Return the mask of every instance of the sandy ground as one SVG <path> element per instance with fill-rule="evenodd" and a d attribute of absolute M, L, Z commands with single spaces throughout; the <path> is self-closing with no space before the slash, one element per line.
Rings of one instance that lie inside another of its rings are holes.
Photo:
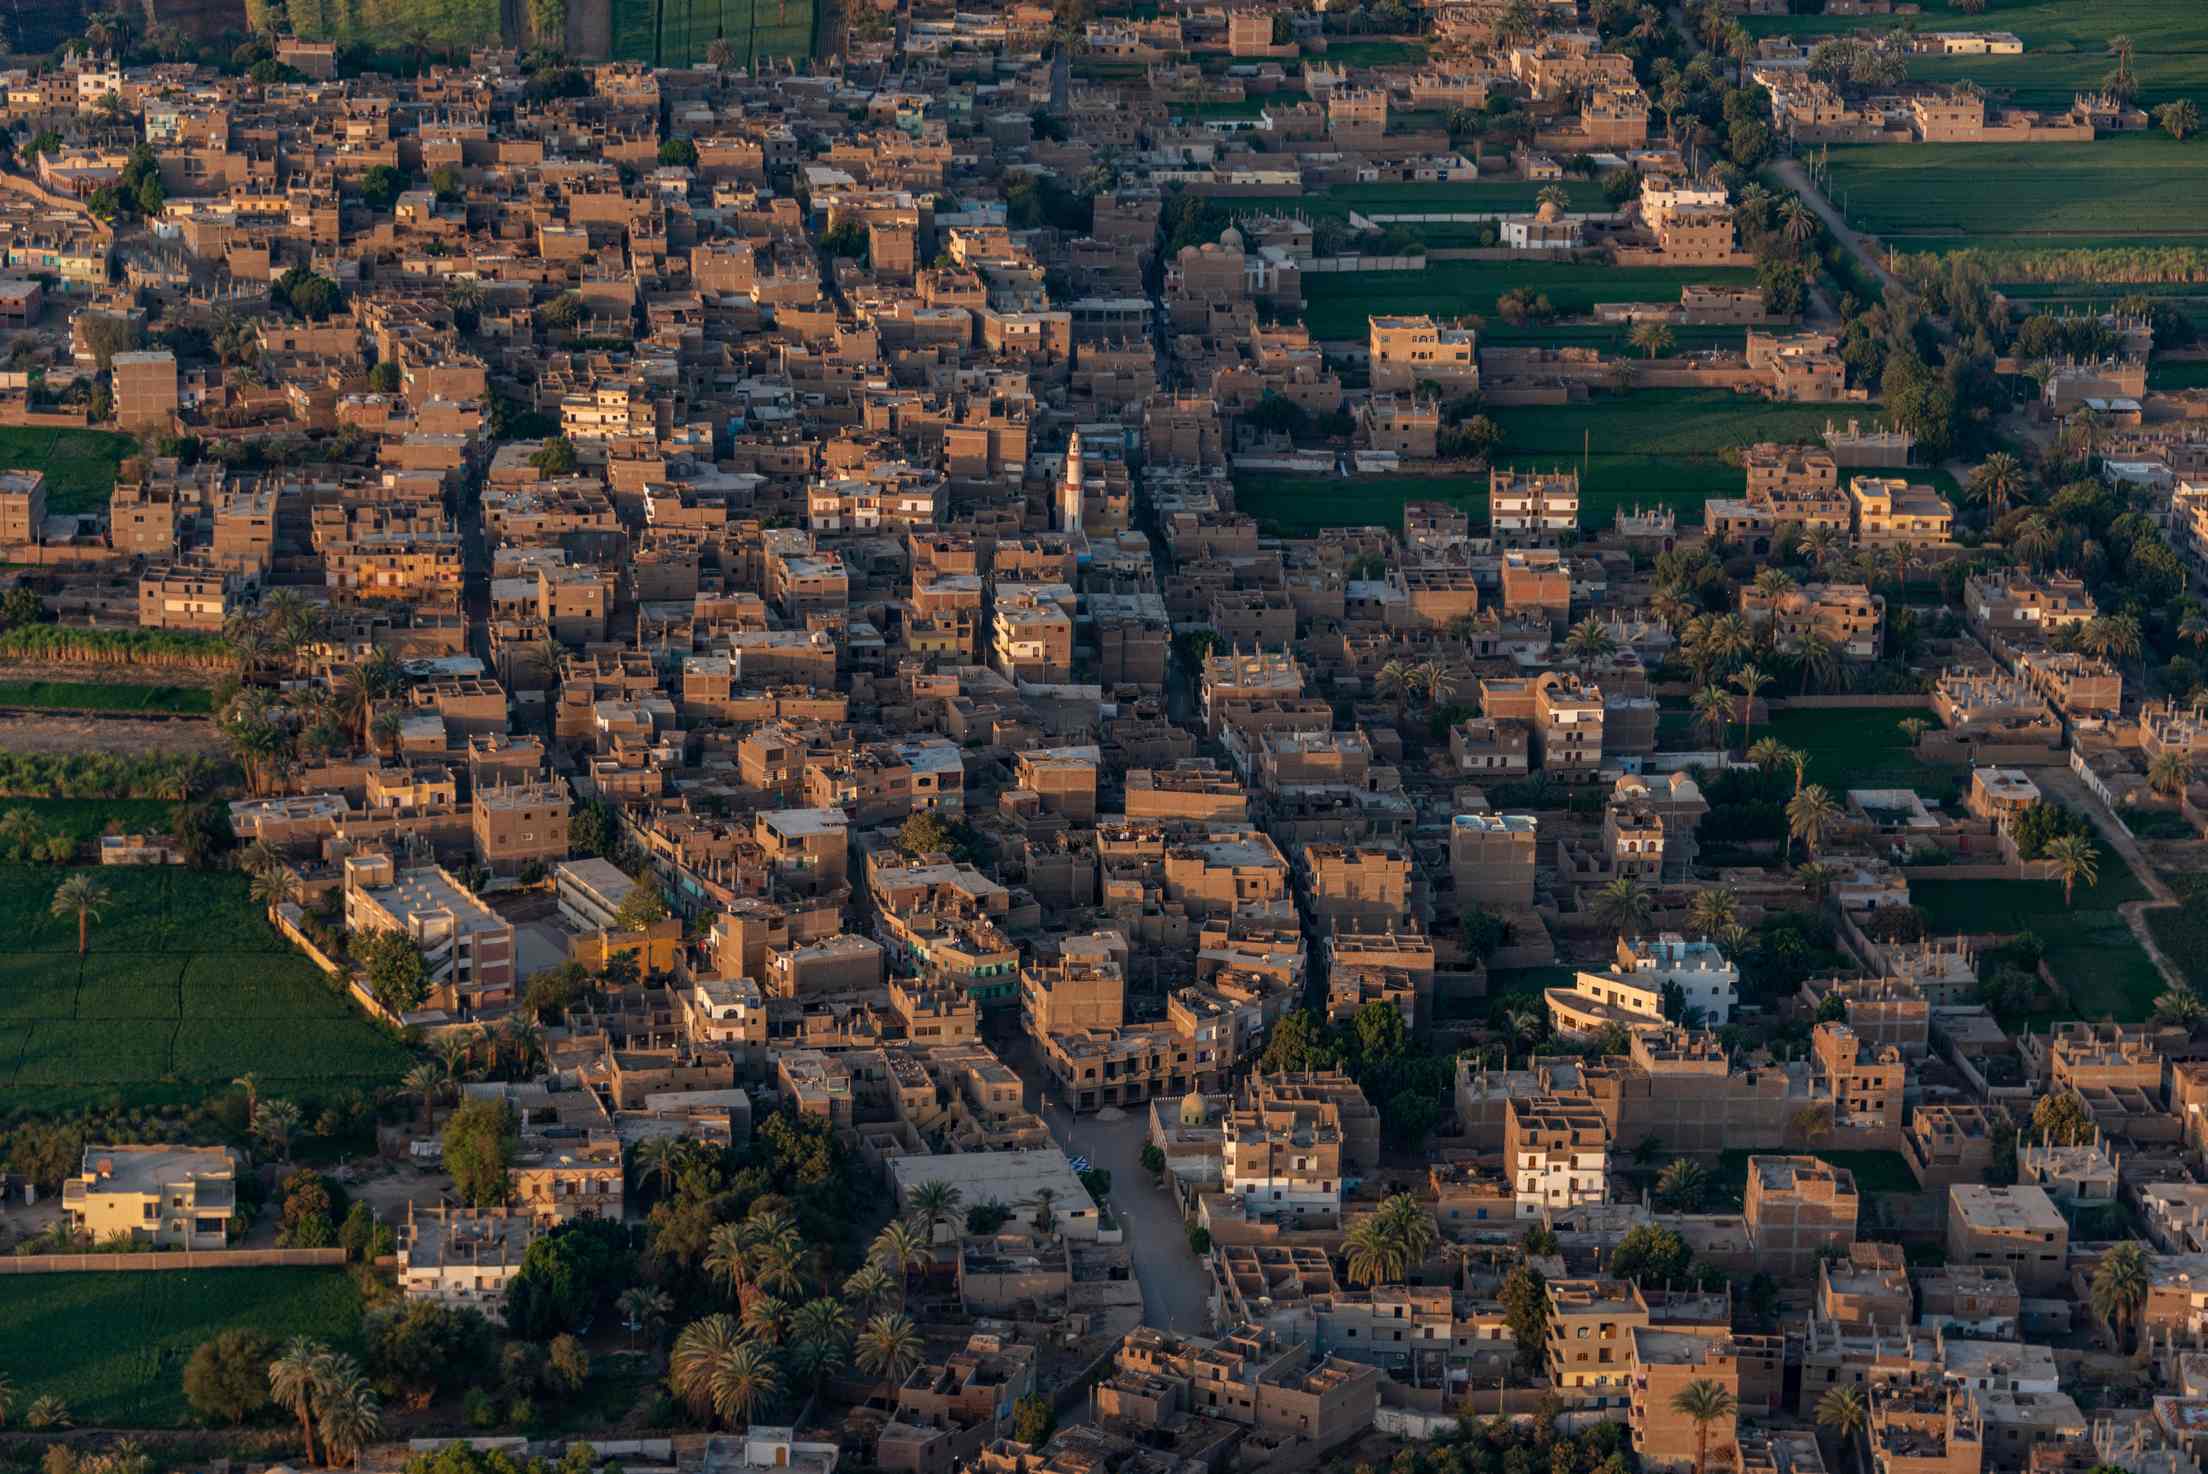
<path fill-rule="evenodd" d="M 123 718 L 91 718 L 78 716 L 13 714 L 0 719 L 0 748 L 19 753 L 66 754 L 104 752 L 127 757 L 189 753 L 218 754 L 223 748 L 212 720 L 204 718 L 182 718 L 158 721 Z"/>
<path fill-rule="evenodd" d="M 37 662 L 0 662 L 0 681 L 16 682 L 35 681 L 211 688 L 220 684 L 225 672 L 184 668 L 140 668 L 81 663 Z"/>

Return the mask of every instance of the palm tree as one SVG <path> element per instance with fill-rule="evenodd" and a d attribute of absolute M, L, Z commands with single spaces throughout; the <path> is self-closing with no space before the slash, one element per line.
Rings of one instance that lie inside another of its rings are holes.
<path fill-rule="evenodd" d="M 1751 663 L 1734 672 L 1729 679 L 1743 694 L 1741 718 L 1744 726 L 1744 743 L 1752 736 L 1754 705 L 1758 694 L 1773 678 Z"/>
<path fill-rule="evenodd" d="M 475 1036 L 474 1031 L 456 1031 L 438 1035 L 431 1049 L 437 1056 L 456 1098 L 459 1085 L 474 1072 L 473 1059 Z"/>
<path fill-rule="evenodd" d="M 2149 763 L 2148 778 L 2150 786 L 2156 791 L 2172 797 L 2182 793 L 2191 781 L 2192 760 L 2189 754 L 2175 748 L 2166 748 Z"/>
<path fill-rule="evenodd" d="M 1369 1286 L 1393 1281 L 1401 1277 L 1407 1265 L 1407 1252 L 1402 1242 L 1390 1235 L 1377 1218 L 1368 1218 L 1357 1225 L 1345 1239 L 1345 1260 L 1349 1276 L 1353 1283 Z"/>
<path fill-rule="evenodd" d="M 2043 856 L 2052 863 L 2063 884 L 2066 908 L 2073 904 L 2075 884 L 2081 879 L 2090 887 L 2098 883 L 2098 846 L 2085 835 L 2067 834 L 2058 837 L 2048 843 Z"/>
<path fill-rule="evenodd" d="M 1841 809 L 1822 785 L 1810 785 L 1797 792 L 1789 801 L 1785 811 L 1788 823 L 1787 855 L 1790 860 L 1792 842 L 1799 838 L 1813 853 L 1840 817 Z"/>
<path fill-rule="evenodd" d="M 1599 660 L 1614 652 L 1617 643 L 1608 626 L 1599 616 L 1589 614 L 1573 626 L 1567 635 L 1565 643 L 1568 651 L 1582 661 Z"/>
<path fill-rule="evenodd" d="M 852 1304 L 859 1316 L 869 1315 L 890 1299 L 895 1289 L 895 1283 L 879 1264 L 869 1261 L 844 1280 L 842 1287 L 843 1297 Z"/>
<path fill-rule="evenodd" d="M 842 1365 L 848 1357 L 851 1323 L 850 1315 L 841 1303 L 831 1297 L 819 1297 L 808 1301 L 797 1309 L 792 1318 L 793 1359 L 801 1372 L 814 1376 L 827 1373 Z"/>
<path fill-rule="evenodd" d="M 1708 1188 L 1707 1170 L 1689 1158 L 1680 1157 L 1670 1162 L 1658 1177 L 1656 1188 L 1658 1199 L 1676 1211 L 1692 1212 L 1699 1210 Z"/>
<path fill-rule="evenodd" d="M 1758 592 L 1768 598 L 1775 599 L 1795 591 L 1798 585 L 1793 575 L 1784 569 L 1776 567 L 1765 567 L 1756 574 L 1753 585 Z"/>
<path fill-rule="evenodd" d="M 1439 1237 L 1439 1230 L 1431 1215 L 1409 1193 L 1396 1193 L 1385 1199 L 1378 1210 L 1377 1220 L 1385 1231 L 1403 1247 L 1407 1265 L 1423 1263 Z"/>
<path fill-rule="evenodd" d="M 90 921 L 99 918 L 112 901 L 111 893 L 87 874 L 74 874 L 65 879 L 55 890 L 49 908 L 50 914 L 58 918 L 75 917 L 78 930 L 80 957 L 88 951 L 88 930 Z"/>
<path fill-rule="evenodd" d="M 704 1266 L 708 1279 L 721 1284 L 730 1299 L 739 1299 L 749 1283 L 752 1261 L 750 1247 L 744 1240 L 740 1226 L 732 1223 L 722 1223 L 714 1228 L 709 1237 Z"/>
<path fill-rule="evenodd" d="M 869 1319 L 859 1333 L 855 1344 L 855 1361 L 861 1369 L 892 1387 L 900 1386 L 920 1364 L 923 1353 L 922 1340 L 910 1318 L 901 1312 L 878 1314 Z"/>
<path fill-rule="evenodd" d="M 1824 1392 L 1815 1406 L 1814 1419 L 1819 1426 L 1831 1431 L 1844 1447 L 1853 1448 L 1857 1437 L 1868 1427 L 1867 1409 L 1861 1392 L 1856 1386 L 1835 1386 Z"/>
<path fill-rule="evenodd" d="M 786 1323 L 790 1314 L 790 1307 L 787 1302 L 769 1293 L 760 1293 L 750 1298 L 743 1307 L 741 1322 L 746 1332 L 757 1341 L 773 1346 L 781 1344 Z"/>
<path fill-rule="evenodd" d="M 663 1194 L 670 1188 L 674 1179 L 683 1166 L 684 1154 L 678 1139 L 669 1137 L 651 1137 L 637 1144 L 632 1150 L 630 1158 L 631 1171 L 639 1183 L 656 1178 L 659 1191 Z"/>
<path fill-rule="evenodd" d="M 376 1436 L 381 1427 L 380 1400 L 350 1356 L 331 1354 L 323 1358 L 318 1371 L 316 1393 L 318 1420 L 326 1454 L 333 1463 L 350 1464 L 361 1448 Z"/>
<path fill-rule="evenodd" d="M 1917 717 L 1904 718 L 1896 726 L 1904 734 L 1913 750 L 1933 725 L 1925 719 Z"/>
<path fill-rule="evenodd" d="M 1593 910 L 1598 920 L 1613 927 L 1620 935 L 1637 935 L 1644 929 L 1653 912 L 1653 900 L 1637 881 L 1627 876 L 1620 876 L 1607 883 L 1596 893 Z"/>
<path fill-rule="evenodd" d="M 1710 685 L 1699 689 L 1692 698 L 1698 722 L 1721 749 L 1729 746 L 1726 740 L 1733 715 L 1733 698 L 1718 686 Z"/>
<path fill-rule="evenodd" d="M 262 1102 L 252 1118 L 252 1132 L 264 1141 L 288 1163 L 291 1143 L 302 1122 L 301 1108 L 291 1101 L 278 1099 Z"/>
<path fill-rule="evenodd" d="M 911 1223 L 901 1219 L 892 1221 L 874 1238 L 868 1256 L 897 1276 L 901 1292 L 907 1287 L 910 1270 L 929 1261 L 932 1257 L 931 1249 Z M 1038 1219 L 1048 1212 L 1047 1206 L 1038 1212 Z"/>
<path fill-rule="evenodd" d="M 2156 997 L 2153 1009 L 2154 1018 L 2158 1021 L 2175 1025 L 2190 1031 L 2208 1018 L 2208 1006 L 2189 988 L 2173 988 Z"/>
<path fill-rule="evenodd" d="M 1375 689 L 1382 694 L 1406 694 L 1413 683 L 1412 663 L 1396 657 L 1385 663 L 1375 675 Z"/>
<path fill-rule="evenodd" d="M 1809 861 L 1795 868 L 1795 877 L 1802 881 L 1805 891 L 1817 905 L 1821 906 L 1828 895 L 1836 874 L 1832 866 L 1816 861 Z"/>
<path fill-rule="evenodd" d="M 1632 346 L 1643 351 L 1646 358 L 1652 360 L 1672 347 L 1676 341 L 1675 333 L 1667 324 L 1653 321 L 1645 321 L 1636 324 L 1629 333 L 1629 341 Z"/>
<path fill-rule="evenodd" d="M 1715 935 L 1737 918 L 1737 897 L 1730 888 L 1718 887 L 1712 889 L 1699 891 L 1691 898 L 1688 909 L 1688 919 L 1690 927 L 1706 936 Z"/>
<path fill-rule="evenodd" d="M 327 1347 L 309 1338 L 295 1337 L 285 1345 L 278 1357 L 268 1365 L 271 1399 L 295 1415 L 301 1424 L 307 1458 L 310 1464 L 317 1462 L 313 1420 L 317 1387 L 317 1369 L 328 1352 Z"/>
<path fill-rule="evenodd" d="M 277 867 L 254 874 L 249 884 L 249 899 L 266 911 L 273 913 L 278 907 L 296 903 L 301 895 L 300 881 L 289 870 Z"/>
<path fill-rule="evenodd" d="M 1737 1408 L 1736 1396 L 1718 1383 L 1708 1379 L 1697 1379 L 1676 1393 L 1671 1402 L 1672 1411 L 1688 1418 L 1696 1425 L 1696 1448 L 1695 1474 L 1707 1474 L 1709 1432 L 1711 1425 L 1734 1416 Z"/>
<path fill-rule="evenodd" d="M 2030 477 L 2021 459 L 2006 451 L 1992 453 L 1971 475 L 1966 487 L 1966 496 L 1987 506 L 1989 519 L 1998 519 L 2015 501 L 2027 494 Z"/>
<path fill-rule="evenodd" d="M 2129 1338 L 2125 1333 L 2135 1327 L 2137 1315 L 2148 1297 L 2151 1277 L 2145 1254 L 2136 1240 L 2126 1240 L 2111 1247 L 2102 1257 L 2093 1277 L 2090 1296 L 2092 1309 L 2109 1323 L 2121 1346 Z"/>
<path fill-rule="evenodd" d="M 919 1221 L 925 1228 L 927 1242 L 934 1243 L 942 1225 L 956 1216 L 962 1200 L 962 1191 L 954 1184 L 932 1181 L 918 1185 L 909 1195 L 906 1206 L 908 1216 Z"/>
<path fill-rule="evenodd" d="M 730 1425 L 740 1421 L 748 1425 L 761 1407 L 772 1404 L 780 1392 L 780 1370 L 765 1348 L 754 1342 L 746 1342 L 737 1346 L 717 1363 L 712 1376 L 711 1395 L 714 1413 Z"/>
<path fill-rule="evenodd" d="M 1746 752 L 1747 759 L 1760 770 L 1768 772 L 1783 764 L 1787 750 L 1777 738 L 1767 736 L 1749 745 Z"/>
<path fill-rule="evenodd" d="M 664 1291 L 638 1285 L 623 1291 L 617 1298 L 616 1306 L 632 1336 L 638 1331 L 655 1331 L 673 1310 L 672 1298 Z"/>
<path fill-rule="evenodd" d="M 73 1417 L 66 1403 L 57 1396 L 47 1394 L 34 1399 L 25 1410 L 24 1427 L 33 1430 L 65 1430 L 73 1426 Z"/>
<path fill-rule="evenodd" d="M 794 1295 L 803 1291 L 803 1280 L 798 1268 L 802 1251 L 777 1237 L 751 1245 L 752 1281 L 757 1287 L 767 1292 Z"/>
<path fill-rule="evenodd" d="M 718 1412 L 717 1391 L 724 1369 L 747 1344 L 739 1320 L 725 1313 L 715 1313 L 691 1322 L 677 1335 L 669 1362 L 670 1389 L 698 1415 L 709 1416 Z"/>
<path fill-rule="evenodd" d="M 1055 1223 L 1054 1205 L 1058 1193 L 1053 1189 L 1046 1186 L 1035 1190 L 1030 1200 L 1034 1207 L 1033 1225 L 1042 1232 L 1048 1233 L 1053 1230 Z"/>
<path fill-rule="evenodd" d="M 1842 534 L 1833 527 L 1820 525 L 1804 533 L 1796 550 L 1809 559 L 1816 568 L 1823 569 L 1843 544 Z"/>
<path fill-rule="evenodd" d="M 1845 670 L 1839 645 L 1810 631 L 1804 631 L 1790 642 L 1788 654 L 1800 671 L 1804 691 L 1846 684 Z"/>

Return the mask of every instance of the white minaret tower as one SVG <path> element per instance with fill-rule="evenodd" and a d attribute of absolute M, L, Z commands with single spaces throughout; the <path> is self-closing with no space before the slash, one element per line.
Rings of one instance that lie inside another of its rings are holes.
<path fill-rule="evenodd" d="M 1083 528 L 1083 495 L 1084 477 L 1081 433 L 1076 429 L 1071 435 L 1066 455 L 1064 474 L 1059 490 L 1059 522 L 1061 531 L 1074 532 Z"/>

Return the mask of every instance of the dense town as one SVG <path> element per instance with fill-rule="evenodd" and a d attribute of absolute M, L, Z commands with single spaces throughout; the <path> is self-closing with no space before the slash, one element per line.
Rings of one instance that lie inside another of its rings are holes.
<path fill-rule="evenodd" d="M 22 0 L 0 16 L 0 1148 L 0 1464 L 45 1474 L 352 1469 L 436 1474 L 2198 1474 L 2208 1443 L 2208 313 L 2205 145 L 2189 69 L 2208 37 L 2193 0 L 1738 0 L 1162 0 L 448 0 Z"/>

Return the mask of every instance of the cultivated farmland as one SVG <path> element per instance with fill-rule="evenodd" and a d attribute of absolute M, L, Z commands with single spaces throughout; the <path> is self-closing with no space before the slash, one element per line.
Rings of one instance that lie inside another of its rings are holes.
<path fill-rule="evenodd" d="M 1472 315 L 1494 320 L 1498 297 L 1516 288 L 1544 295 L 1563 315 L 1585 315 L 1599 302 L 1648 301 L 1677 302 L 1681 287 L 1691 283 L 1748 285 L 1756 276 L 1746 269 L 1615 269 L 1605 265 L 1514 261 L 1436 262 L 1419 271 L 1312 274 L 1305 276 L 1305 322 L 1316 339 L 1365 341 L 1370 315 L 1429 313 L 1444 319 Z"/>
<path fill-rule="evenodd" d="M 44 867 L 0 867 L 0 922 L 13 946 L 0 961 L 0 1112 L 68 1109 L 119 1097 L 130 1102 L 170 1100 L 253 1071 L 268 1094 L 391 1083 L 407 1067 L 408 1051 L 355 1007 L 339 988 L 273 930 L 247 897 L 244 877 L 167 868 L 105 868 L 94 875 L 114 899 L 91 929 L 91 950 L 78 956 L 75 919 L 50 916 L 47 904 L 66 870 Z"/>
<path fill-rule="evenodd" d="M 1504 447 L 1495 464 L 1520 469 L 1575 469 L 1583 466 L 1582 526 L 1607 527 L 1620 508 L 1671 505 L 1685 522 L 1698 521 L 1707 498 L 1742 495 L 1746 473 L 1722 459 L 1724 449 L 1763 441 L 1816 442 L 1835 408 L 1779 404 L 1718 391 L 1649 391 L 1565 406 L 1500 408 L 1484 411 L 1504 429 Z M 1487 477 L 1481 474 L 1345 478 L 1247 475 L 1237 477 L 1237 504 L 1271 534 L 1300 537 L 1334 525 L 1400 525 L 1402 505 L 1409 500 L 1440 500 L 1462 508 L 1479 523 L 1487 518 Z M 1939 474 L 1918 469 L 1892 472 L 1937 483 Z"/>
<path fill-rule="evenodd" d="M 358 1340 L 362 1308 L 359 1291 L 343 1268 L 284 1268 L 19 1275 L 1 1280 L 9 1314 L 0 1315 L 0 1370 L 12 1379 L 17 1409 L 46 1394 L 62 1398 L 79 1426 L 156 1428 L 182 1425 L 189 1418 L 181 1387 L 184 1366 L 195 1348 L 229 1326 L 249 1326 L 280 1341 L 301 1334 L 343 1349 Z"/>
<path fill-rule="evenodd" d="M 2200 147 L 2159 136 L 2134 136 L 2086 144 L 1990 145 L 1873 145 L 1832 148 L 1828 193 L 1836 203 L 1845 202 L 1851 223 L 1902 249 L 1952 249 L 1960 245 L 2053 248 L 2163 242 L 2208 244 L 2208 193 L 2198 188 L 2204 164 Z"/>
<path fill-rule="evenodd" d="M 2145 1020 L 2166 984 L 2116 909 L 2120 904 L 2145 898 L 2148 893 L 2118 856 L 2103 850 L 2098 885 L 2076 887 L 2074 907 L 2065 908 L 2059 881 L 1988 881 L 1917 879 L 1911 882 L 1911 901 L 1925 912 L 1932 934 L 2035 932 L 2046 944 L 2045 964 L 2070 996 L 2070 1011 L 2058 1011 L 2058 1017 L 2109 1017 L 2123 1023 Z"/>
<path fill-rule="evenodd" d="M 81 514 L 103 510 L 110 499 L 119 463 L 138 449 L 132 436 L 102 431 L 10 427 L 0 429 L 0 467 L 43 470 L 46 478 L 47 510 L 53 514 Z"/>

